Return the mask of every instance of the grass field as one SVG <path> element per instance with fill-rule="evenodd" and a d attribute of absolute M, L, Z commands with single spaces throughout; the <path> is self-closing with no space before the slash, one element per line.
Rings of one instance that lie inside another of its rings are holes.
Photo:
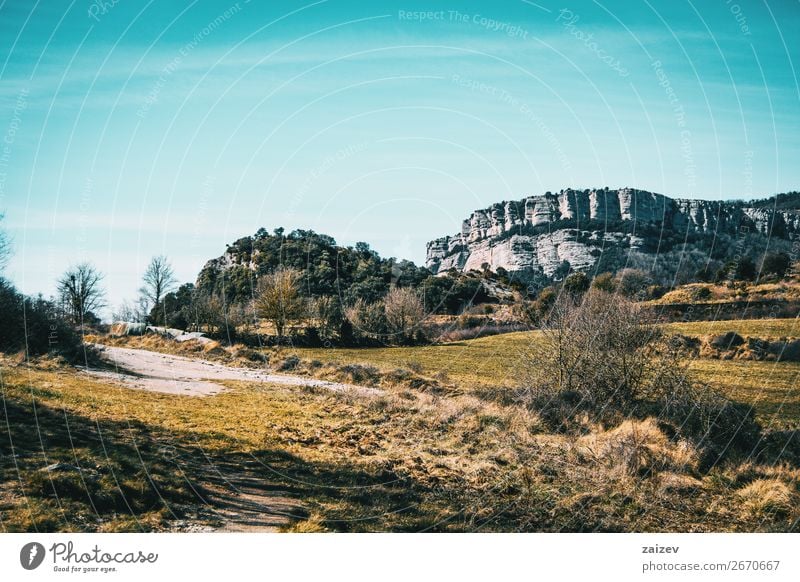
<path fill-rule="evenodd" d="M 678 333 L 691 336 L 711 335 L 720 334 L 733 330 L 743 336 L 757 337 L 762 339 L 787 338 L 793 338 L 800 337 L 800 319 L 764 319 L 705 321 L 672 323 L 664 325 L 665 329 L 673 333 Z"/>
<path fill-rule="evenodd" d="M 358 349 L 322 348 L 299 348 L 286 351 L 304 358 L 339 364 L 358 363 L 373 365 L 384 370 L 400 367 L 414 367 L 431 376 L 442 369 L 457 384 L 475 387 L 479 393 L 481 387 L 494 386 L 518 387 L 522 381 L 521 372 L 530 353 L 536 349 L 536 341 L 539 331 L 511 333 L 442 345 L 400 348 L 396 347 Z M 730 398 L 753 405 L 761 422 L 771 426 L 800 428 L 800 362 L 769 362 L 696 359 L 687 362 L 700 380 L 711 385 Z M 669 324 L 665 326 L 668 331 L 690 335 L 718 334 L 733 330 L 741 334 L 763 338 L 772 337 L 791 337 L 797 319 L 781 320 L 771 319 Z"/>
<path fill-rule="evenodd" d="M 354 363 L 365 363 L 386 370 L 402 367 L 414 369 L 431 376 L 444 371 L 456 383 L 467 385 L 473 384 L 514 386 L 519 369 L 518 365 L 535 346 L 537 332 L 515 332 L 470 340 L 429 346 L 372 348 L 295 348 L 285 351 L 295 353 L 301 357 L 339 364 Z"/>
<path fill-rule="evenodd" d="M 673 443 L 650 421 L 630 421 L 615 429 L 582 436 L 554 435 L 543 429 L 536 415 L 521 408 L 490 403 L 468 395 L 442 396 L 389 387 L 382 396 L 359 398 L 318 390 L 227 382 L 230 391 L 211 398 L 176 397 L 112 386 L 90 380 L 75 370 L 37 365 L 4 365 L 2 384 L 4 430 L 0 432 L 0 525 L 4 531 L 147 531 L 173 529 L 175 522 L 210 526 L 221 525 L 212 495 L 228 482 L 251 481 L 299 501 L 287 529 L 294 531 L 769 531 L 795 528 L 798 470 L 769 464 L 727 464 L 704 474 L 697 470 L 697 453 L 685 444 Z M 766 489 L 773 495 L 766 501 L 752 492 Z M 74 469 L 43 471 L 54 464 Z"/>
<path fill-rule="evenodd" d="M 271 363 L 295 353 L 306 360 L 369 364 L 386 371 L 404 367 L 464 389 L 438 392 L 399 384 L 382 385 L 383 395 L 360 397 L 318 389 L 226 382 L 229 391 L 210 398 L 179 397 L 129 389 L 95 380 L 70 367 L 46 359 L 27 364 L 6 358 L 0 362 L 3 411 L 0 418 L 0 529 L 7 531 L 156 531 L 181 529 L 177 524 L 211 527 L 225 526 L 220 507 L 237 503 L 229 483 L 257 482 L 267 490 L 295 500 L 283 529 L 294 531 L 783 531 L 798 527 L 800 469 L 777 461 L 734 459 L 708 471 L 700 470 L 700 451 L 688 442 L 673 442 L 651 419 L 629 420 L 614 429 L 595 427 L 582 436 L 549 432 L 534 411 L 485 396 L 519 386 L 528 354 L 536 348 L 537 332 L 507 334 L 436 346 L 364 349 L 271 349 Z M 736 400 L 753 404 L 768 435 L 764 445 L 781 454 L 797 435 L 800 399 L 796 388 L 800 364 L 697 359 L 689 363 L 698 377 Z M 764 336 L 768 330 L 786 330 L 787 322 L 754 322 L 725 322 L 727 329 Z M 147 339 L 152 350 L 161 344 Z"/>

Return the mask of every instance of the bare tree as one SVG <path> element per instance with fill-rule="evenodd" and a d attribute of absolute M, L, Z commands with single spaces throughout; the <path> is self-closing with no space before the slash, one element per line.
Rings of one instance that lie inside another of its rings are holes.
<path fill-rule="evenodd" d="M 82 263 L 67 270 L 58 281 L 57 288 L 65 308 L 73 322 L 77 324 L 82 324 L 86 315 L 104 306 L 104 292 L 101 286 L 103 275 L 89 263 Z"/>
<path fill-rule="evenodd" d="M 384 299 L 384 307 L 386 320 L 390 330 L 398 335 L 402 341 L 409 339 L 425 318 L 424 307 L 418 295 L 413 289 L 394 287 L 388 293 Z"/>
<path fill-rule="evenodd" d="M 153 306 L 157 314 L 155 323 L 159 323 L 158 311 L 161 306 L 162 299 L 168 292 L 174 289 L 177 282 L 173 269 L 167 258 L 163 255 L 152 258 L 143 276 L 143 285 L 141 292 Z"/>
<path fill-rule="evenodd" d="M 197 294 L 194 299 L 192 309 L 192 315 L 198 331 L 204 329 L 213 333 L 218 333 L 225 329 L 226 321 L 225 305 L 223 300 L 217 295 Z"/>
<path fill-rule="evenodd" d="M 310 302 L 309 309 L 310 315 L 313 320 L 321 339 L 325 340 L 332 339 L 339 332 L 344 316 L 341 304 L 338 298 L 331 296 L 321 296 L 314 299 Z"/>
<path fill-rule="evenodd" d="M 125 299 L 112 314 L 112 320 L 115 322 L 132 322 L 136 321 L 136 311 L 133 305 Z"/>
<path fill-rule="evenodd" d="M 278 336 L 282 337 L 287 326 L 303 318 L 307 312 L 306 303 L 299 293 L 299 285 L 302 273 L 295 269 L 282 267 L 261 278 L 258 287 L 258 293 L 254 301 L 254 307 L 257 315 L 270 321 L 274 326 Z"/>
<path fill-rule="evenodd" d="M 350 323 L 358 335 L 369 338 L 379 338 L 387 333 L 388 329 L 384 303 L 381 301 L 370 303 L 359 297 L 352 305 L 345 309 L 345 317 Z"/>
<path fill-rule="evenodd" d="M 11 245 L 10 240 L 7 234 L 2 230 L 0 230 L 0 273 L 5 268 L 7 264 L 11 254 Z M 0 222 L 4 218 L 4 214 L 0 214 Z"/>

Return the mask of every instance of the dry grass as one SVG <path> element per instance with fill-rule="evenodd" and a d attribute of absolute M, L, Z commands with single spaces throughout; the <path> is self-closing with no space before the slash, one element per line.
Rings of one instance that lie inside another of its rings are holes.
<path fill-rule="evenodd" d="M 787 473 L 770 473 L 762 466 L 720 468 L 707 475 L 697 475 L 694 450 L 684 443 L 671 441 L 653 420 L 629 421 L 614 429 L 578 437 L 548 434 L 535 413 L 513 405 L 505 405 L 468 394 L 435 393 L 402 385 L 388 386 L 380 397 L 360 398 L 319 390 L 229 382 L 229 391 L 212 398 L 175 397 L 106 385 L 60 365 L 25 366 L 4 363 L 2 386 L 10 426 L 17 458 L 8 454 L 8 433 L 0 433 L 1 460 L 0 517 L 6 530 L 148 531 L 170 529 L 176 519 L 214 526 L 216 519 L 193 492 L 209 487 L 213 471 L 253 465 L 248 476 L 301 500 L 308 512 L 289 527 L 289 531 L 744 531 L 788 529 L 785 516 L 739 515 L 740 498 L 731 494 L 742 474 L 786 478 Z M 100 474 L 100 487 L 87 489 L 77 482 L 57 484 L 58 498 L 51 493 L 40 469 L 54 461 L 74 464 L 76 454 L 81 465 Z M 128 499 L 131 505 L 91 507 L 98 494 L 116 492 L 116 486 L 103 480 L 109 462 L 124 486 L 115 503 Z"/>
<path fill-rule="evenodd" d="M 732 330 L 742 336 L 756 337 L 764 339 L 771 339 L 800 337 L 800 320 L 793 318 L 787 319 L 762 319 L 705 321 L 670 323 L 663 326 L 667 332 L 696 337 L 708 335 L 720 335 Z"/>
<path fill-rule="evenodd" d="M 192 342 L 181 344 L 155 336 L 101 339 L 103 343 L 223 361 L 230 365 L 275 367 L 292 354 L 304 360 L 339 366 L 358 365 L 373 368 L 386 375 L 400 368 L 412 370 L 417 374 L 487 399 L 503 402 L 513 396 L 521 381 L 520 372 L 535 353 L 540 339 L 540 331 L 511 333 L 460 342 L 427 346 L 372 348 L 268 348 L 257 350 L 239 345 L 227 348 L 218 353 L 202 354 L 202 347 Z M 700 380 L 709 384 L 729 398 L 754 405 L 760 423 L 771 428 L 800 428 L 800 363 L 700 359 L 691 360 L 691 369 Z M 713 322 L 695 322 L 664 325 L 668 331 L 688 335 L 700 335 L 733 331 L 745 335 L 767 338 L 791 336 L 797 324 L 796 319 L 768 319 Z M 307 372 L 340 380 L 354 381 L 343 372 L 330 369 Z"/>
<path fill-rule="evenodd" d="M 290 351 L 306 358 L 339 364 L 364 363 L 386 370 L 402 366 L 409 368 L 413 366 L 425 373 L 431 375 L 444 372 L 457 383 L 467 385 L 515 385 L 516 370 L 512 364 L 524 360 L 536 344 L 539 332 L 515 332 L 500 335 L 456 342 L 427 346 L 372 348 L 295 348 Z"/>
<path fill-rule="evenodd" d="M 644 477 L 666 471 L 683 474 L 688 473 L 696 473 L 699 459 L 698 453 L 692 445 L 685 441 L 673 442 L 658 426 L 654 419 L 650 418 L 642 421 L 628 420 L 612 430 L 593 433 L 580 438 L 576 443 L 579 454 L 585 455 L 611 472 L 618 472 L 622 475 Z"/>
<path fill-rule="evenodd" d="M 743 514 L 760 518 L 786 517 L 800 512 L 798 504 L 799 502 L 796 487 L 791 487 L 778 478 L 762 478 L 753 481 L 735 493 L 741 501 Z"/>
<path fill-rule="evenodd" d="M 738 283 L 734 286 L 698 283 L 684 285 L 667 293 L 660 298 L 649 303 L 656 305 L 684 303 L 693 303 L 696 299 L 698 290 L 704 288 L 709 289 L 710 297 L 701 301 L 712 303 L 720 303 L 734 301 L 795 301 L 800 300 L 800 285 L 796 279 L 777 283 L 746 284 Z"/>
<path fill-rule="evenodd" d="M 796 529 L 798 468 L 774 464 L 774 459 L 731 460 L 704 473 L 698 469 L 698 449 L 673 438 L 653 419 L 628 420 L 608 431 L 589 424 L 582 437 L 549 433 L 536 413 L 515 404 L 520 367 L 536 348 L 538 333 L 514 333 L 437 346 L 365 349 L 253 349 L 237 345 L 204 353 L 200 347 L 149 337 L 114 340 L 122 345 L 214 359 L 240 365 L 283 367 L 296 355 L 295 372 L 380 384 L 384 394 L 366 398 L 320 390 L 227 381 L 228 391 L 212 398 L 177 397 L 112 386 L 90 378 L 56 360 L 40 360 L 30 365 L 6 357 L 0 378 L 5 407 L 0 417 L 0 528 L 13 531 L 168 531 L 179 520 L 215 526 L 219 520 L 197 495 L 212 485 L 213 473 L 253 465 L 246 476 L 302 501 L 307 510 L 286 529 L 292 531 L 770 531 Z M 776 448 L 780 452 L 799 424 L 800 400 L 796 387 L 800 364 L 740 361 L 696 360 L 691 366 L 698 375 L 733 398 L 754 404 L 765 427 L 786 430 Z M 74 480 L 81 473 L 47 474 L 40 469 L 56 461 L 86 468 L 89 484 Z"/>

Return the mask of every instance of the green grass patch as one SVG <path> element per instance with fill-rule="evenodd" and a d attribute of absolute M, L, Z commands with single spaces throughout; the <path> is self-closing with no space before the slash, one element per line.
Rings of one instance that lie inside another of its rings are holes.
<path fill-rule="evenodd" d="M 752 405 L 762 426 L 773 429 L 789 428 L 800 429 L 800 391 L 798 387 L 800 379 L 800 363 L 792 362 L 771 362 L 731 360 L 697 359 L 690 362 L 690 369 L 698 379 L 709 384 L 731 399 Z"/>
<path fill-rule="evenodd" d="M 315 359 L 326 363 L 345 364 L 362 363 L 375 366 L 384 371 L 400 368 L 420 369 L 423 374 L 431 376 L 444 372 L 457 383 L 467 386 L 474 384 L 514 386 L 520 366 L 525 364 L 526 357 L 535 346 L 538 332 L 529 332 L 516 332 L 463 341 L 427 346 L 371 348 L 294 348 L 289 351 L 307 359 Z"/>

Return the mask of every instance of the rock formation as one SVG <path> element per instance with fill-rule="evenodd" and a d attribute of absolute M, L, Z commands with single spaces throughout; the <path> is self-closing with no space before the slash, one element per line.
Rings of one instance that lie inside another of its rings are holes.
<path fill-rule="evenodd" d="M 770 199 L 751 204 L 735 201 L 728 202 L 670 198 L 663 195 L 630 188 L 615 190 L 605 188 L 594 190 L 563 190 L 556 194 L 548 193 L 515 201 L 497 203 L 486 209 L 474 211 L 463 223 L 460 233 L 431 241 L 427 246 L 426 266 L 436 274 L 452 269 L 463 271 L 481 269 L 486 263 L 493 271 L 502 268 L 523 277 L 555 278 L 566 265 L 569 269 L 588 271 L 596 268 L 601 257 L 609 252 L 626 253 L 657 253 L 668 248 L 659 244 L 665 241 L 673 247 L 676 239 L 706 239 L 711 245 L 718 236 L 727 241 L 738 236 L 759 235 L 787 241 L 800 231 L 800 207 L 775 209 Z"/>

